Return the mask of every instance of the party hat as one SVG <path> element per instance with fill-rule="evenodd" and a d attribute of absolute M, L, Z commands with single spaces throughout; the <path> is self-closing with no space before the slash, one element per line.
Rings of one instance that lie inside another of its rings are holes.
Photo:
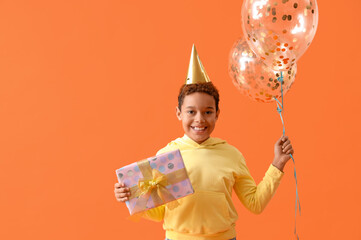
<path fill-rule="evenodd" d="M 189 84 L 202 83 L 211 82 L 204 68 L 198 55 L 194 44 L 193 44 L 191 56 L 189 65 L 188 72 L 185 84 Z"/>

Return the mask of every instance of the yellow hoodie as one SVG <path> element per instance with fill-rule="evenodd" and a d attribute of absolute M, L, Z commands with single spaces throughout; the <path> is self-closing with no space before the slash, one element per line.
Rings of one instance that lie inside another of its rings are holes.
<path fill-rule="evenodd" d="M 164 220 L 163 227 L 166 232 L 166 237 L 173 240 L 221 240 L 230 239 L 236 237 L 235 224 L 238 217 L 235 207 L 232 201 L 232 187 L 238 197 L 245 207 L 257 214 L 261 213 L 274 194 L 281 180 L 283 173 L 271 164 L 262 181 L 257 185 L 250 174 L 242 154 L 234 147 L 230 145 L 225 141 L 218 138 L 208 138 L 205 142 L 198 144 L 187 136 L 182 137 L 175 140 L 171 142 L 157 153 L 158 154 L 177 149 L 180 150 L 191 182 L 195 192 L 191 195 L 185 197 L 178 200 L 180 204 L 176 209 L 169 210 L 165 205 L 146 211 L 143 217 L 155 221 L 160 221 Z"/>

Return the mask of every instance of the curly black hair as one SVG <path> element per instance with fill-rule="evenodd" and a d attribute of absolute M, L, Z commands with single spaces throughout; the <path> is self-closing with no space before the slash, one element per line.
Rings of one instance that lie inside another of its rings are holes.
<path fill-rule="evenodd" d="M 196 92 L 202 92 L 207 94 L 213 97 L 215 101 L 216 109 L 216 111 L 218 111 L 219 99 L 219 93 L 217 89 L 212 83 L 213 82 L 208 82 L 204 83 L 186 84 L 185 84 L 181 87 L 179 92 L 178 99 L 178 107 L 180 111 L 185 97 L 186 96 Z"/>

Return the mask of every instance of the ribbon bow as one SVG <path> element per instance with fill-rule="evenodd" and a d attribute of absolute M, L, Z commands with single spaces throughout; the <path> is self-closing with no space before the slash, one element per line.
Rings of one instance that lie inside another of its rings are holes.
<path fill-rule="evenodd" d="M 167 208 L 171 210 L 178 206 L 179 204 L 175 197 L 170 193 L 166 186 L 185 180 L 187 176 L 185 169 L 180 169 L 168 174 L 163 174 L 157 170 L 150 167 L 148 160 L 138 162 L 138 166 L 144 178 L 138 180 L 138 184 L 131 188 L 131 195 L 130 199 L 137 198 L 135 205 L 131 212 L 134 213 L 140 212 L 145 210 L 148 202 L 151 197 L 155 207 L 163 204 L 167 203 Z"/>
<path fill-rule="evenodd" d="M 161 190 L 164 188 L 168 185 L 167 176 L 161 173 L 158 170 L 154 169 L 152 171 L 152 179 L 139 179 L 138 182 L 138 187 L 140 191 L 139 197 L 141 197 L 144 195 L 146 195 L 155 189 L 157 190 L 157 193 L 160 198 L 164 201 L 165 196 L 164 198 L 165 192 Z M 167 191 L 169 194 L 168 190 Z"/>

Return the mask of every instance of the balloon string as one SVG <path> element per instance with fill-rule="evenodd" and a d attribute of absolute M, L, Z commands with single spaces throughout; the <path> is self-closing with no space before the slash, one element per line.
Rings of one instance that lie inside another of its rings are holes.
<path fill-rule="evenodd" d="M 299 238 L 296 230 L 297 222 L 297 205 L 298 207 L 300 216 L 301 214 L 301 206 L 299 198 L 297 182 L 297 178 L 295 161 L 291 153 L 290 156 L 293 162 L 294 166 L 294 175 L 296 186 L 296 191 L 295 210 L 295 222 L 294 233 L 297 238 L 297 240 L 299 240 Z M 283 74 L 281 70 L 281 75 L 277 79 L 281 84 L 281 98 L 282 104 L 275 96 L 274 98 L 276 101 L 277 107 L 277 111 L 280 115 L 283 127 L 283 137 L 285 134 L 285 126 L 282 114 L 284 108 L 283 101 Z"/>

